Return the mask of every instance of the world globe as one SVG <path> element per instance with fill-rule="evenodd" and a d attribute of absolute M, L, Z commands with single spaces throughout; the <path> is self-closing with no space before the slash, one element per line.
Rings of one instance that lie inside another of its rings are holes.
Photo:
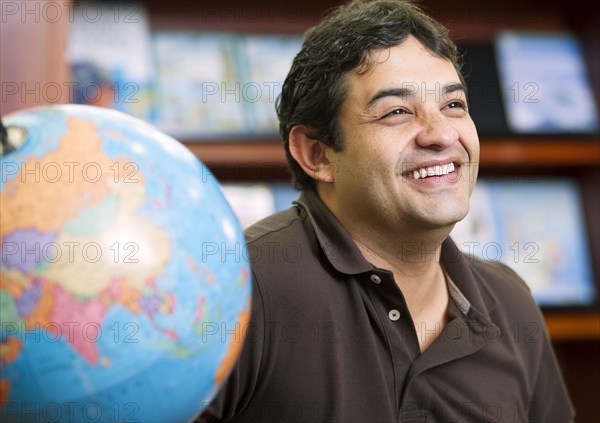
<path fill-rule="evenodd" d="M 24 110 L 3 117 L 6 144 L 2 147 L 0 194 L 0 239 L 2 247 L 0 273 L 0 409 L 2 422 L 50 421 L 139 422 L 171 422 L 192 420 L 209 403 L 230 372 L 240 352 L 248 324 L 251 287 L 250 274 L 241 227 L 211 172 L 183 145 L 143 121 L 106 108 L 78 105 L 54 105 Z"/>

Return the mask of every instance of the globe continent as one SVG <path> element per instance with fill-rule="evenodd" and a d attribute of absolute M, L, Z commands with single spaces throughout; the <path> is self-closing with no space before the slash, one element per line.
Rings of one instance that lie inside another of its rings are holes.
<path fill-rule="evenodd" d="M 3 421 L 187 421 L 200 412 L 210 401 L 233 366 L 241 348 L 248 321 L 251 283 L 242 230 L 212 173 L 181 144 L 142 121 L 112 110 L 91 106 L 63 105 L 26 110 L 4 117 L 5 127 L 26 129 L 25 143 L 1 157 L 0 205 L 2 258 L 0 268 L 0 410 Z"/>

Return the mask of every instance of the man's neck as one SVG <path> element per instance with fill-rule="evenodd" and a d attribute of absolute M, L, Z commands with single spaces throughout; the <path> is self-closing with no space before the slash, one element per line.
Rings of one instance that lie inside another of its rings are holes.
<path fill-rule="evenodd" d="M 355 242 L 365 257 L 374 264 L 380 267 L 388 269 L 403 276 L 406 280 L 416 279 L 421 281 L 435 269 L 439 268 L 439 260 L 441 252 L 441 246 L 452 230 L 452 226 L 439 227 L 435 228 L 426 226 L 417 222 L 409 221 L 402 222 L 395 218 L 389 217 L 392 222 L 375 222 L 367 216 L 362 216 L 359 212 L 345 208 L 332 200 L 330 188 L 319 185 L 317 189 L 317 193 L 323 202 L 336 217 Z"/>
<path fill-rule="evenodd" d="M 441 327 L 444 325 L 448 302 L 448 294 L 445 276 L 440 261 L 442 243 L 448 236 L 452 227 L 427 228 L 419 226 L 418 222 L 400 222 L 390 225 L 379 224 L 362 216 L 356 215 L 354 210 L 342 208 L 336 209 L 336 204 L 330 202 L 326 191 L 321 185 L 317 191 L 321 199 L 337 218 L 352 238 L 366 260 L 374 266 L 392 271 L 396 282 L 402 292 L 416 326 L 422 322 L 428 325 L 437 324 Z"/>

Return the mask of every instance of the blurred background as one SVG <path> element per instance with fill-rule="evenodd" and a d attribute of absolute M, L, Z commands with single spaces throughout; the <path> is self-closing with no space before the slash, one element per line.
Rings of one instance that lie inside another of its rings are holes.
<path fill-rule="evenodd" d="M 471 113 L 481 138 L 480 176 L 469 217 L 458 225 L 452 235 L 463 251 L 492 260 L 505 261 L 525 278 L 542 310 L 581 423 L 600 421 L 600 317 L 598 297 L 600 270 L 600 154 L 598 102 L 600 98 L 600 15 L 598 7 L 582 1 L 507 0 L 500 2 L 473 0 L 423 0 L 420 5 L 448 28 L 463 53 Z M 244 227 L 273 212 L 288 207 L 298 195 L 291 186 L 273 108 L 291 61 L 302 43 L 303 33 L 339 2 L 331 0 L 307 0 L 300 2 L 221 0 L 178 3 L 160 0 L 120 1 L 34 0 L 22 1 L 0 0 L 0 74 L 1 90 L 0 115 L 42 104 L 79 103 L 110 107 L 144 119 L 183 143 L 213 171 Z M 524 342 L 536 333 L 512 333 Z"/>

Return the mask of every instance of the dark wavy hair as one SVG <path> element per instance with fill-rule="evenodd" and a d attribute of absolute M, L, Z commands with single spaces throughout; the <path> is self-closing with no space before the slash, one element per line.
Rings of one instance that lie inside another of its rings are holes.
<path fill-rule="evenodd" d="M 304 124 L 314 130 L 309 135 L 338 151 L 343 149 L 343 140 L 338 122 L 338 114 L 347 92 L 344 75 L 357 68 L 360 72 L 367 72 L 370 64 L 369 58 L 372 51 L 400 44 L 411 34 L 435 54 L 452 62 L 463 84 L 464 79 L 461 73 L 460 57 L 456 44 L 450 39 L 448 29 L 427 15 L 412 0 L 355 0 L 331 11 L 322 22 L 307 32 L 300 52 L 296 55 L 276 103 L 276 108 L 279 120 L 280 133 L 284 141 L 286 155 L 294 187 L 299 190 L 314 186 L 314 180 L 306 174 L 291 155 L 289 147 L 289 132 L 295 125 Z"/>

